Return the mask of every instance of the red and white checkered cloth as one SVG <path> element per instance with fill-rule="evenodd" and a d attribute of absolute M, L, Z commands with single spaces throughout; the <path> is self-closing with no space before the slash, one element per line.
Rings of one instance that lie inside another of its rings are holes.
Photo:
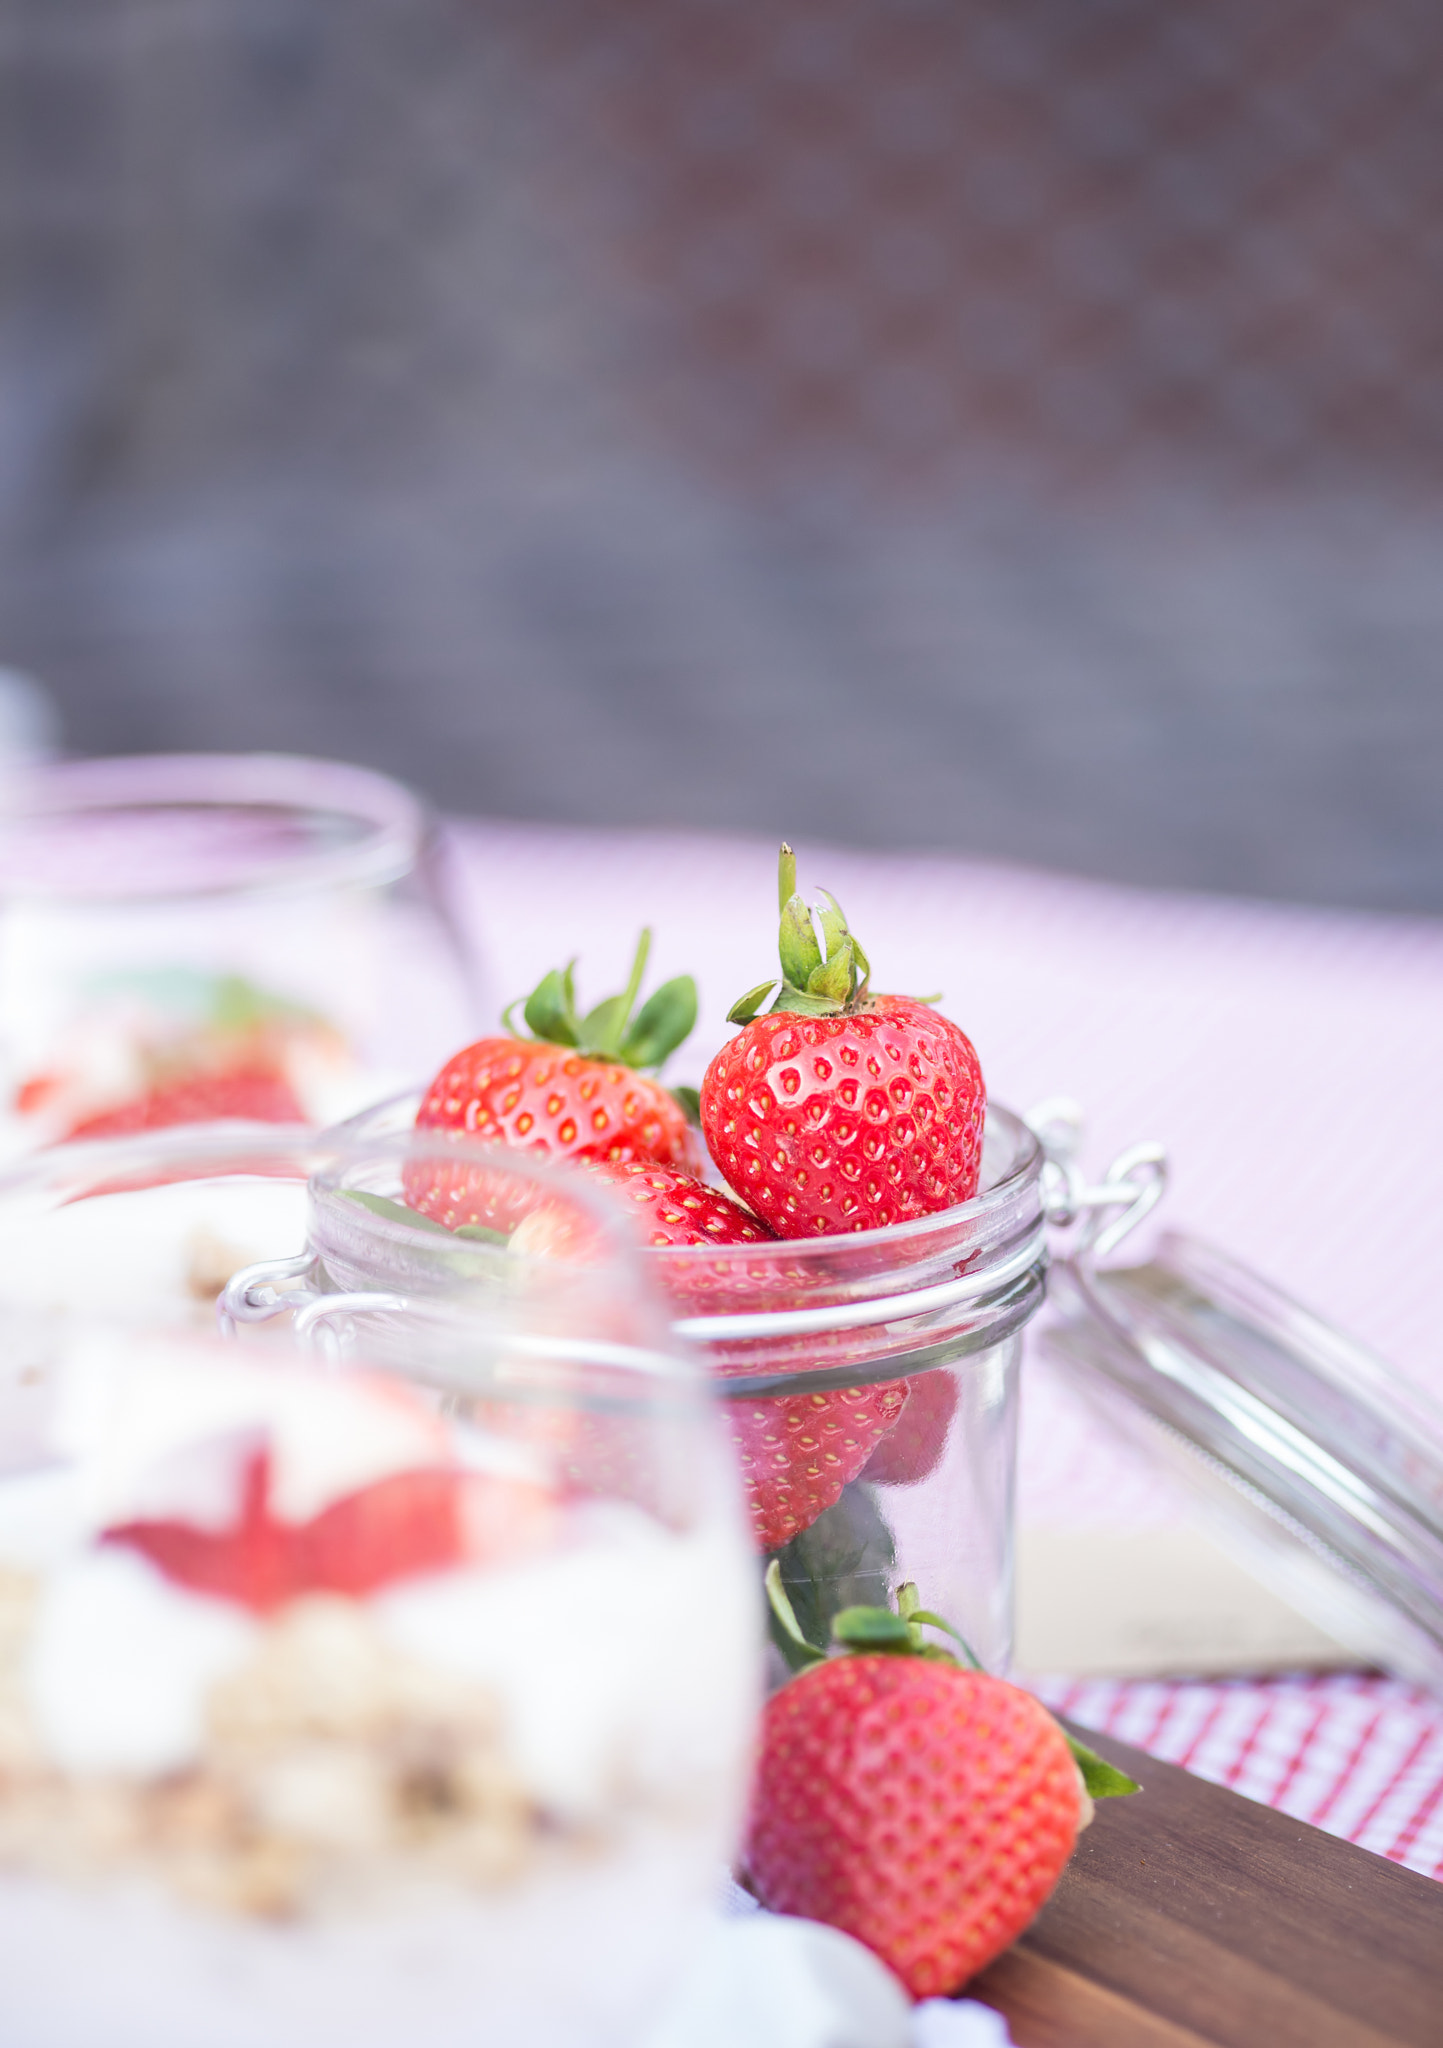
<path fill-rule="evenodd" d="M 1088 1106 L 1094 1167 L 1137 1138 L 1162 1139 L 1174 1165 L 1162 1218 L 1232 1252 L 1432 1388 L 1443 1391 L 1436 1283 L 1443 1114 L 1436 1050 L 1443 1041 L 1443 925 L 1149 893 L 952 859 L 845 853 L 802 847 L 801 882 L 837 893 L 887 987 L 946 991 L 947 1009 L 975 1038 L 995 1097 L 1017 1108 L 1062 1092 Z M 459 832 L 470 910 L 497 989 L 514 996 L 575 950 L 592 995 L 618 984 L 642 919 L 655 925 L 654 977 L 694 970 L 702 980 L 702 1022 L 676 1064 L 676 1080 L 695 1080 L 726 1033 L 725 1008 L 774 966 L 775 849 L 749 841 L 469 825 Z M 1047 1683 L 1043 1696 L 1084 1721 L 1424 1872 L 1443 1877 L 1443 1703 L 1386 1677 L 1354 1675 L 1197 1683 Z M 1151 1477 L 1064 1426 L 1042 1375 L 1023 1432 L 1021 1495 L 1071 1505 L 1140 1531 L 1176 1511 Z"/>
<path fill-rule="evenodd" d="M 1210 1779 L 1433 1877 L 1443 1878 L 1443 1703 L 1395 1680 L 1366 1675 L 1331 1674 L 1202 1682 L 1090 1681 L 1047 1680 L 1034 1688 L 1050 1707 Z"/>

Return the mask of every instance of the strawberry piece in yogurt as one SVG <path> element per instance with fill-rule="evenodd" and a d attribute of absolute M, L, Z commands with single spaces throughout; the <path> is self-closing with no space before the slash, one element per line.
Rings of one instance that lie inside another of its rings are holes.
<path fill-rule="evenodd" d="M 544 1489 L 523 1480 L 479 1476 L 460 1468 L 413 1469 L 392 1473 L 331 1503 L 306 1522 L 286 1521 L 273 1512 L 270 1451 L 261 1449 L 246 1461 L 239 1522 L 220 1531 L 175 1520 L 136 1520 L 108 1527 L 101 1541 L 139 1551 L 175 1583 L 266 1614 L 307 1593 L 331 1593 L 360 1598 L 402 1579 L 478 1561 L 494 1562 L 535 1548 L 551 1516 L 552 1499 Z"/>

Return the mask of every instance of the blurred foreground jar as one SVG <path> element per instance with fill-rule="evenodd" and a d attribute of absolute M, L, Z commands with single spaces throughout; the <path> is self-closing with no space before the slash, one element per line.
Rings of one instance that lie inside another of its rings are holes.
<path fill-rule="evenodd" d="M 413 793 L 383 776 L 339 764 L 275 756 L 163 756 L 70 763 L 37 770 L 10 791 L 0 827 L 0 1139 L 8 1149 L 219 1117 L 325 1124 L 426 1069 L 469 1033 L 478 1015 L 474 969 L 446 908 L 433 825 Z"/>
<path fill-rule="evenodd" d="M 515 1160 L 508 1175 L 588 1243 L 584 1266 L 451 1240 L 411 1300 L 377 1299 L 348 1319 L 281 1317 L 258 1329 L 218 1318 L 186 1250 L 197 1221 L 284 1263 L 300 1240 L 307 1183 L 364 1217 L 374 1188 L 402 1185 L 445 1141 L 207 1127 L 54 1149 L 0 1176 L 0 2040 L 38 2048 L 462 2048 L 634 2048 L 663 2005 L 701 1932 L 739 1820 L 757 1693 L 760 1628 L 735 1476 L 702 1373 L 668 1344 L 665 1317 L 603 1192 Z M 495 1155 L 445 1142 L 446 1168 L 493 1172 Z"/>
<path fill-rule="evenodd" d="M 821 1644 L 841 1606 L 884 1601 L 905 1580 L 917 1583 L 924 1605 L 949 1617 L 987 1668 L 1005 1671 L 1011 1652 L 1014 1478 L 1021 1332 L 1042 1301 L 1047 1258 L 1043 1147 L 1025 1122 L 995 1104 L 988 1111 L 980 1194 L 967 1204 L 905 1224 L 828 1239 L 641 1250 L 642 1267 L 671 1310 L 673 1334 L 705 1359 L 745 1482 L 754 1548 L 761 1559 L 775 1557 L 803 1630 Z M 303 1319 L 342 1321 L 392 1297 L 399 1303 L 417 1299 L 457 1255 L 454 1239 L 405 1209 L 402 1182 L 374 1186 L 370 1207 L 320 1175 L 310 1189 L 306 1254 L 284 1269 L 259 1266 L 233 1283 L 227 1301 L 241 1319 L 296 1308 Z M 355 1120 L 347 1129 L 364 1139 L 410 1127 L 417 1099 L 406 1096 Z"/>

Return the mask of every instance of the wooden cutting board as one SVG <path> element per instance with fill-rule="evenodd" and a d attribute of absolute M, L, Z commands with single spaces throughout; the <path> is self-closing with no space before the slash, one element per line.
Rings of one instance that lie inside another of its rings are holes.
<path fill-rule="evenodd" d="M 1017 2048 L 1443 2048 L 1443 1886 L 1108 1738 L 1079 1728 L 1077 1733 L 1144 1785 L 1140 1796 L 1102 1802 L 1053 1898 L 1025 1936 L 965 1990 L 1005 2014 Z"/>

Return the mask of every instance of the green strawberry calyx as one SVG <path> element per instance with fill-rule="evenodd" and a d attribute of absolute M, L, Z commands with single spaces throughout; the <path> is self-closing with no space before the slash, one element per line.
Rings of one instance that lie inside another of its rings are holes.
<path fill-rule="evenodd" d="M 855 1606 L 842 1609 L 832 1620 L 832 1643 L 841 1653 L 910 1656 L 978 1671 L 984 1669 L 964 1639 L 945 1619 L 921 1606 L 916 1586 L 908 1581 L 898 1589 L 896 1610 L 880 1606 Z M 784 1642 L 785 1654 L 794 1672 L 800 1673 L 828 1661 L 830 1654 L 806 1641 L 782 1582 L 779 1562 L 775 1558 L 767 1568 L 764 1584 L 771 1611 Z M 1063 1734 L 1090 1799 L 1136 1794 L 1142 1787 L 1064 1729 Z M 962 1655 L 923 1637 L 924 1627 L 943 1632 L 959 1646 Z"/>
<path fill-rule="evenodd" d="M 775 977 L 746 992 L 728 1013 L 728 1021 L 744 1025 L 755 1017 L 774 990 L 778 991 L 768 1009 L 821 1016 L 848 1014 L 866 1006 L 871 964 L 834 897 L 824 890 L 814 910 L 796 888 L 796 859 L 791 847 L 783 843 L 779 858 L 779 955 L 782 972 L 780 986 Z"/>
<path fill-rule="evenodd" d="M 649 928 L 640 933 L 626 989 L 603 1000 L 581 1017 L 577 1012 L 574 980 L 575 960 L 546 974 L 525 1000 L 521 1010 L 532 1040 L 574 1048 L 582 1057 L 619 1063 L 635 1069 L 657 1070 L 688 1035 L 696 1022 L 698 1002 L 695 980 L 687 974 L 660 985 L 633 1016 L 653 937 Z M 503 1027 L 514 1036 L 526 1037 L 511 1021 L 518 1004 L 513 1002 L 502 1014 Z"/>

